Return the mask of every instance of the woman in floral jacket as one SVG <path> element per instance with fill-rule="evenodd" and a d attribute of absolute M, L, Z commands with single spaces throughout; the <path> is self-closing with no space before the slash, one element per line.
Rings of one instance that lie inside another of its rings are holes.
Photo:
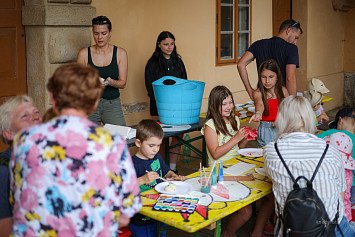
<path fill-rule="evenodd" d="M 128 150 L 124 140 L 120 136 L 112 134 L 88 120 L 87 115 L 94 111 L 102 91 L 102 87 L 97 72 L 93 69 L 77 64 L 68 64 L 58 68 L 48 82 L 47 87 L 54 110 L 59 116 L 43 124 L 22 131 L 14 140 L 14 152 L 10 163 L 12 175 L 11 185 L 14 202 L 14 216 L 13 235 L 20 236 L 117 236 L 119 226 L 126 225 L 130 219 L 141 207 L 136 176 Z"/>

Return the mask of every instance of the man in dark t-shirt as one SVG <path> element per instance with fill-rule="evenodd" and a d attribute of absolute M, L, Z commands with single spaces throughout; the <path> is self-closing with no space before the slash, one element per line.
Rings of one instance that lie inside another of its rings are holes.
<path fill-rule="evenodd" d="M 242 80 L 248 94 L 253 99 L 252 92 L 253 94 L 253 89 L 250 84 L 246 67 L 249 63 L 256 59 L 257 66 L 259 69 L 260 64 L 269 59 L 273 59 L 277 61 L 281 70 L 283 84 L 287 89 L 289 93 L 295 95 L 297 91 L 295 70 L 299 67 L 299 60 L 298 49 L 296 45 L 298 38 L 303 32 L 299 22 L 291 19 L 283 21 L 280 27 L 278 35 L 268 39 L 259 40 L 253 43 L 240 59 L 237 66 L 239 74 Z"/>

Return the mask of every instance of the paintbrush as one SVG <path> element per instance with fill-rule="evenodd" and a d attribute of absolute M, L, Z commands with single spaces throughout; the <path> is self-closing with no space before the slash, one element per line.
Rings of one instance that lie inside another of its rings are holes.
<path fill-rule="evenodd" d="M 217 161 L 214 161 L 214 163 L 212 167 L 208 178 L 206 183 L 205 184 L 205 188 L 209 182 L 210 179 L 213 172 L 213 170 L 215 167 Z"/>

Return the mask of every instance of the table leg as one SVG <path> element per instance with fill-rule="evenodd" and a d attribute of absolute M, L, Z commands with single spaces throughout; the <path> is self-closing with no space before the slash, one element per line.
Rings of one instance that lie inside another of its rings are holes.
<path fill-rule="evenodd" d="M 163 139 L 165 151 L 165 162 L 170 168 L 170 147 L 169 138 L 165 138 Z"/>
<path fill-rule="evenodd" d="M 203 167 L 208 167 L 208 163 L 207 160 L 208 162 L 206 147 L 206 142 L 204 136 L 202 139 L 202 163 Z"/>
<path fill-rule="evenodd" d="M 214 237 L 220 237 L 221 235 L 221 220 L 217 220 L 219 221 L 216 221 L 216 226 L 214 234 Z"/>

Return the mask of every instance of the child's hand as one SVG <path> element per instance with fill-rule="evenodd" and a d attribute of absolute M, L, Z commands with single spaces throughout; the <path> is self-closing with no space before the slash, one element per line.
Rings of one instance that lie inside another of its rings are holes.
<path fill-rule="evenodd" d="M 262 115 L 259 111 L 255 111 L 257 112 L 250 118 L 249 123 L 254 122 L 259 122 L 261 120 L 262 116 Z"/>
<path fill-rule="evenodd" d="M 323 122 L 328 122 L 329 121 L 329 117 L 325 114 L 321 114 L 317 119 L 320 123 L 320 121 Z"/>
<path fill-rule="evenodd" d="M 159 178 L 159 176 L 157 172 L 151 171 L 149 172 L 147 172 L 143 177 L 142 175 L 145 184 L 148 184 Z"/>
<path fill-rule="evenodd" d="M 186 179 L 184 178 L 186 177 L 178 175 L 172 171 L 171 170 L 166 174 L 165 178 L 168 180 L 178 180 L 182 181 Z"/>
<path fill-rule="evenodd" d="M 236 133 L 234 137 L 235 137 L 239 140 L 241 140 L 247 137 L 248 133 L 247 130 L 246 132 L 244 127 L 243 127 L 239 129 L 237 133 Z"/>
<path fill-rule="evenodd" d="M 185 176 L 177 175 L 175 175 L 170 178 L 168 178 L 168 180 L 172 180 L 183 181 L 186 179 Z"/>

